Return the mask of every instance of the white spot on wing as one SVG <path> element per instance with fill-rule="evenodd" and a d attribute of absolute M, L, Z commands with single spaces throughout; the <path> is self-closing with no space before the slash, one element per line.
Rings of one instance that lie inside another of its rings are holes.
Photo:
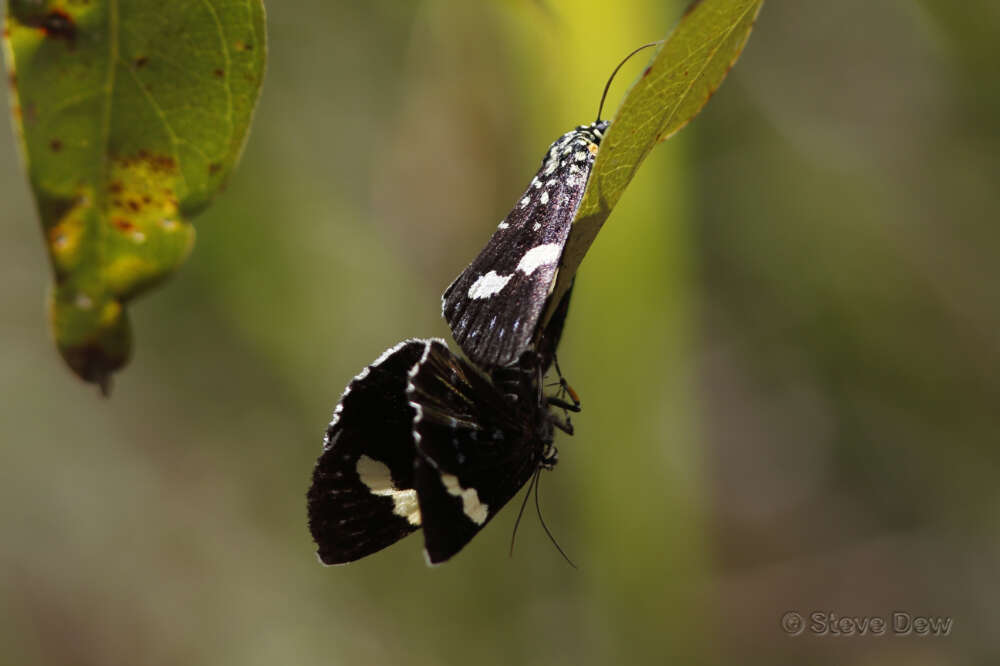
<path fill-rule="evenodd" d="M 495 271 L 490 271 L 477 279 L 470 287 L 466 296 L 471 299 L 484 299 L 489 298 L 502 290 L 514 275 L 502 276 Z"/>
<path fill-rule="evenodd" d="M 540 197 L 540 203 L 543 205 L 547 204 L 549 200 L 549 195 L 547 191 L 543 191 Z"/>
<path fill-rule="evenodd" d="M 324 448 L 328 448 L 332 444 L 328 440 L 329 435 L 329 430 L 333 428 L 340 420 L 340 416 L 343 410 L 343 396 L 336 406 L 327 429 L 328 433 L 326 437 L 325 436 Z M 349 392 L 349 386 L 345 391 L 344 396 Z"/>
<path fill-rule="evenodd" d="M 477 491 L 473 488 L 466 489 L 462 488 L 457 477 L 451 474 L 443 473 L 441 477 L 442 482 L 447 492 L 451 495 L 462 498 L 463 511 L 468 518 L 479 525 L 483 525 L 488 517 L 488 506 L 480 502 Z"/>
<path fill-rule="evenodd" d="M 420 433 L 417 429 L 418 424 L 423 420 L 423 409 L 421 404 L 411 400 L 408 404 L 414 409 L 415 413 L 413 424 L 414 426 L 412 434 L 416 445 L 420 445 L 422 437 Z"/>
<path fill-rule="evenodd" d="M 530 202 L 530 196 L 525 196 L 520 202 L 520 207 L 523 208 L 527 206 Z"/>
<path fill-rule="evenodd" d="M 556 263 L 561 255 L 562 245 L 558 243 L 552 243 L 537 246 L 526 252 L 518 264 L 517 269 L 521 271 L 526 275 L 530 275 L 540 266 Z"/>
<path fill-rule="evenodd" d="M 360 479 L 372 494 L 392 498 L 394 505 L 393 513 L 404 518 L 412 525 L 417 526 L 421 524 L 421 515 L 415 489 L 400 490 L 395 487 L 392 481 L 390 470 L 385 464 L 366 455 L 361 455 L 356 466 L 356 470 Z"/>

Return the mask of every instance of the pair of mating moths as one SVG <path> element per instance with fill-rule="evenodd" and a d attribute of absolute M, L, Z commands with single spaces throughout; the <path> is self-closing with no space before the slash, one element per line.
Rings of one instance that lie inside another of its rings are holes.
<path fill-rule="evenodd" d="M 574 410 L 579 406 L 543 394 L 543 377 L 554 360 L 572 292 L 568 290 L 547 322 L 543 321 L 559 268 L 560 260 L 608 122 L 599 120 L 566 133 L 552 144 L 523 196 L 497 228 L 481 253 L 443 293 L 442 312 L 468 361 L 452 353 L 441 339 L 408 339 L 387 350 L 349 383 L 334 411 L 308 494 L 309 526 L 323 564 L 348 563 L 379 550 L 423 527 L 427 562 L 437 564 L 456 554 L 539 470 L 555 465 L 554 429 L 572 430 L 549 409 Z"/>

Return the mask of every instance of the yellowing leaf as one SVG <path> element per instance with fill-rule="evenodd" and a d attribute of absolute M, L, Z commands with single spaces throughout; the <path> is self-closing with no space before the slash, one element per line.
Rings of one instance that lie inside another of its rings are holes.
<path fill-rule="evenodd" d="M 241 153 L 262 80 L 266 50 L 263 7 L 260 0 L 207 0 L 170 2 L 101 0 L 9 0 L 4 25 L 4 48 L 12 91 L 12 113 L 49 250 L 55 281 L 50 300 L 51 324 L 60 352 L 78 376 L 107 388 L 111 373 L 126 363 L 131 346 L 126 307 L 128 300 L 167 277 L 191 251 L 195 233 L 189 221 L 222 186 Z"/>

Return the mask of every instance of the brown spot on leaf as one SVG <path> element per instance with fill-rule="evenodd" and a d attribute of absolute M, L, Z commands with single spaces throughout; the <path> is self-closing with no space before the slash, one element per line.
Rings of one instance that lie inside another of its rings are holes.
<path fill-rule="evenodd" d="M 8 76 L 8 85 L 12 90 L 16 89 L 17 83 L 17 76 L 15 72 L 10 72 Z"/>
<path fill-rule="evenodd" d="M 210 163 L 208 169 L 210 175 L 214 175 L 222 168 L 220 163 Z"/>
<path fill-rule="evenodd" d="M 133 211 L 136 212 L 140 211 L 142 207 L 140 201 L 134 199 L 130 199 L 127 203 L 128 207 Z"/>
<path fill-rule="evenodd" d="M 54 152 L 58 152 L 62 150 L 63 144 L 61 140 L 57 138 L 50 140 L 49 147 Z"/>
<path fill-rule="evenodd" d="M 146 56 L 140 56 L 133 61 L 136 68 L 141 68 L 145 66 L 148 62 L 149 58 Z"/>
<path fill-rule="evenodd" d="M 135 229 L 136 225 L 130 221 L 123 218 L 112 218 L 112 224 L 117 228 L 124 232 L 127 232 Z"/>
<path fill-rule="evenodd" d="M 146 194 L 145 193 L 142 197 L 142 199 L 143 203 L 147 204 L 147 205 L 151 203 L 152 199 L 150 195 Z"/>
<path fill-rule="evenodd" d="M 118 193 L 122 192 L 123 188 L 123 184 L 119 181 L 116 180 L 111 182 L 109 186 L 109 190 L 113 193 Z"/>
<path fill-rule="evenodd" d="M 237 51 L 252 51 L 253 47 L 252 43 L 247 43 L 239 40 L 235 42 L 234 47 Z"/>
<path fill-rule="evenodd" d="M 64 11 L 55 8 L 43 17 L 37 18 L 26 22 L 27 25 L 40 29 L 47 38 L 54 39 L 64 39 L 72 45 L 76 37 L 76 26 L 71 16 Z"/>
<path fill-rule="evenodd" d="M 176 170 L 176 162 L 173 157 L 164 155 L 158 155 L 152 157 L 151 162 L 154 168 L 163 171 L 172 171 Z"/>
<path fill-rule="evenodd" d="M 213 75 L 217 78 L 224 78 L 225 74 L 224 70 L 218 68 L 213 71 Z"/>
<path fill-rule="evenodd" d="M 60 349 L 61 354 L 74 373 L 85 381 L 99 385 L 102 397 L 108 397 L 111 389 L 111 373 L 124 365 L 127 360 L 127 354 L 122 354 L 120 357 L 108 352 L 95 342 L 79 346 Z"/>

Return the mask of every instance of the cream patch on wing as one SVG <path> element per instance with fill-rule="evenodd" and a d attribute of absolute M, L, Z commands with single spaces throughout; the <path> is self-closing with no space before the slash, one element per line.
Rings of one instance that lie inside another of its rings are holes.
<path fill-rule="evenodd" d="M 394 504 L 393 513 L 405 519 L 412 525 L 417 526 L 421 525 L 421 515 L 415 489 L 400 490 L 395 487 L 392 480 L 390 470 L 385 464 L 366 455 L 361 455 L 358 460 L 356 470 L 362 482 L 373 495 L 390 497 Z"/>
<path fill-rule="evenodd" d="M 457 477 L 451 474 L 443 473 L 441 479 L 447 492 L 451 495 L 461 498 L 463 507 L 463 511 L 468 518 L 479 525 L 483 525 L 488 517 L 488 507 L 479 500 L 477 491 L 473 488 L 462 488 Z"/>

